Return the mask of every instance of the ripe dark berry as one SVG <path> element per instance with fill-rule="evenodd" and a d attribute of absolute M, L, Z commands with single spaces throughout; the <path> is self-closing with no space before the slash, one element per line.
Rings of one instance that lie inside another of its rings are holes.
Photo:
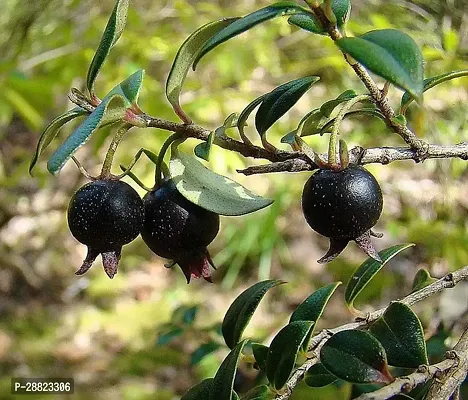
<path fill-rule="evenodd" d="M 340 254 L 350 240 L 354 240 L 368 255 L 376 259 L 380 259 L 370 240 L 371 235 L 377 236 L 371 230 L 380 217 L 383 205 L 383 199 L 380 187 L 373 175 L 363 168 L 358 166 L 353 166 L 340 171 L 335 171 L 327 169 L 322 169 L 313 174 L 305 184 L 302 196 L 302 208 L 306 220 L 313 230 L 330 239 L 330 248 L 325 256 L 317 262 L 323 263 L 331 261 Z"/>
<path fill-rule="evenodd" d="M 76 239 L 88 247 L 88 253 L 81 267 L 75 274 L 83 275 L 92 265 L 97 256 L 101 253 L 104 269 L 107 274 L 111 279 L 116 274 L 122 246 L 134 240 L 139 234 L 143 224 L 144 214 L 143 203 L 137 192 L 130 186 L 124 182 L 115 180 L 98 180 L 89 183 L 80 188 L 71 199 L 68 210 L 68 223 L 71 232 Z"/>
<path fill-rule="evenodd" d="M 189 201 L 180 194 L 172 180 L 164 182 L 159 188 L 146 194 L 143 199 L 145 214 L 145 220 L 141 234 L 144 241 L 153 252 L 162 257 L 174 260 L 181 268 L 189 284 L 191 277 L 197 278 L 202 277 L 211 283 L 210 265 L 214 267 L 207 247 L 215 238 L 219 230 L 219 215 L 209 211 Z"/>

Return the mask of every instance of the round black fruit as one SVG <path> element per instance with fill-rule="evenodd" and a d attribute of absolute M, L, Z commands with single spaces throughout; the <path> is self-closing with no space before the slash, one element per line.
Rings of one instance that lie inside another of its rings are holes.
<path fill-rule="evenodd" d="M 91 266 L 96 257 L 101 253 L 106 273 L 112 278 L 117 272 L 117 268 L 121 253 L 122 246 L 134 240 L 138 235 L 143 225 L 144 213 L 143 203 L 137 192 L 130 186 L 124 182 L 116 180 L 98 180 L 89 183 L 80 188 L 70 200 L 68 211 L 68 223 L 71 232 L 76 239 L 88 247 L 88 254 L 81 267 L 75 274 L 81 275 L 86 272 Z"/>
<path fill-rule="evenodd" d="M 219 230 L 219 215 L 203 208 L 189 201 L 179 193 L 172 179 L 164 182 L 160 187 L 146 194 L 143 199 L 145 214 L 145 221 L 141 233 L 143 240 L 154 253 L 162 257 L 174 260 L 180 266 L 189 282 L 191 277 L 197 278 L 202 277 L 211 282 L 210 265 L 214 267 L 208 251 L 206 247 L 213 241 Z"/>
<path fill-rule="evenodd" d="M 318 262 L 328 262 L 339 254 L 350 240 L 355 240 L 365 252 L 374 257 L 379 258 L 370 242 L 371 229 L 376 223 L 381 215 L 383 204 L 382 192 L 378 183 L 371 173 L 359 166 L 353 166 L 340 171 L 325 169 L 320 170 L 313 174 L 305 184 L 302 196 L 302 208 L 306 220 L 313 230 L 331 239 L 330 251 Z"/>

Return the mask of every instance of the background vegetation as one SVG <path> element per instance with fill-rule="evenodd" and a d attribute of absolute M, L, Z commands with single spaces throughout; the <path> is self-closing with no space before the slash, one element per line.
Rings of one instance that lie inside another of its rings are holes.
<path fill-rule="evenodd" d="M 3 0 L 0 24 L 0 270 L 0 398 L 9 398 L 10 376 L 75 377 L 77 398 L 176 399 L 202 377 L 212 376 L 226 352 L 225 346 L 193 365 L 192 353 L 203 344 L 221 340 L 209 328 L 219 323 L 234 297 L 253 282 L 270 277 L 289 281 L 268 296 L 247 334 L 262 340 L 272 337 L 296 305 L 320 285 L 346 279 L 365 258 L 353 245 L 331 264 L 321 267 L 315 261 L 326 251 L 327 241 L 313 233 L 302 218 L 299 197 L 308 173 L 245 177 L 235 176 L 239 182 L 276 201 L 271 207 L 242 218 L 222 218 L 222 231 L 210 249 L 218 268 L 214 286 L 198 280 L 187 286 L 181 271 L 164 269 L 164 261 L 152 255 L 139 240 L 124 248 L 118 276 L 111 282 L 99 267 L 81 278 L 74 275 L 86 251 L 67 231 L 66 210 L 70 195 L 85 181 L 70 162 L 57 179 L 48 174 L 42 161 L 32 179 L 26 171 L 40 132 L 52 118 L 72 107 L 66 96 L 71 87 L 84 88 L 86 72 L 114 1 L 36 0 L 27 4 L 17 0 Z M 273 143 L 297 124 L 301 114 L 351 87 L 362 92 L 361 84 L 327 38 L 312 37 L 288 25 L 285 20 L 275 20 L 231 41 L 229 49 L 219 47 L 189 76 L 182 99 L 186 110 L 200 126 L 217 127 L 229 113 L 242 110 L 252 99 L 286 81 L 305 75 L 320 75 L 321 81 L 273 128 L 269 137 Z M 410 292 L 415 271 L 424 267 L 437 277 L 468 262 L 467 210 L 468 206 L 468 177 L 466 160 L 442 160 L 416 165 L 412 162 L 368 166 L 380 182 L 384 192 L 384 212 L 377 228 L 386 234 L 377 244 L 379 250 L 396 243 L 413 242 L 417 245 L 390 263 L 363 293 L 361 302 L 377 307 Z M 200 25 L 223 16 L 243 15 L 270 2 L 245 0 L 234 2 L 225 1 L 142 0 L 132 2 L 127 28 L 98 78 L 97 91 L 103 94 L 139 67 L 147 70 L 140 106 L 151 115 L 177 120 L 164 96 L 165 79 L 180 43 Z M 355 0 L 348 30 L 355 35 L 373 28 L 397 27 L 410 34 L 423 49 L 427 77 L 449 70 L 468 68 L 468 10 L 463 0 L 433 0 L 407 1 Z M 425 140 L 446 144 L 463 141 L 467 130 L 468 79 L 464 78 L 439 86 L 426 94 L 424 109 L 413 105 L 408 116 L 412 128 Z M 442 356 L 445 345 L 451 345 L 468 321 L 468 284 L 462 285 L 414 308 L 423 322 L 434 358 Z M 401 144 L 401 139 L 387 130 L 380 121 L 360 120 L 345 121 L 347 145 L 378 146 Z M 127 164 L 140 146 L 158 150 L 168 133 L 152 130 L 132 130 L 118 151 L 118 160 Z M 215 148 L 212 154 L 212 169 L 226 175 L 255 161 L 242 159 L 239 155 Z M 319 325 L 331 327 L 351 320 L 339 288 Z M 76 154 L 91 172 L 96 173 L 106 137 L 103 133 Z M 184 326 L 184 333 L 168 344 L 164 344 L 172 314 L 181 306 L 196 306 L 196 320 L 180 321 L 181 309 L 174 314 L 175 322 Z M 312 398 L 298 387 L 291 399 L 350 398 L 349 385 L 314 390 Z M 256 378 L 256 371 L 244 369 L 236 384 L 248 388 Z M 135 172 L 151 183 L 153 164 L 140 162 Z M 314 147 L 326 151 L 327 138 L 311 138 Z M 390 98 L 396 102 L 400 93 L 391 92 Z M 453 328 L 453 338 L 444 333 Z M 60 135 L 71 132 L 68 126 Z"/>

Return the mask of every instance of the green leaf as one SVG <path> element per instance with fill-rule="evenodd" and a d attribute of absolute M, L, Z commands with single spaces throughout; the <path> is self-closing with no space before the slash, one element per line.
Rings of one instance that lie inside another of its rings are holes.
<path fill-rule="evenodd" d="M 341 50 L 350 55 L 372 72 L 385 79 L 402 89 L 407 91 L 412 96 L 418 99 L 422 96 L 424 72 L 422 55 L 420 49 L 411 37 L 400 31 L 392 29 L 386 29 L 382 30 L 375 30 L 354 38 L 343 38 L 335 42 Z"/>
<path fill-rule="evenodd" d="M 420 321 L 414 312 L 406 305 L 400 302 L 392 302 L 385 312 L 370 328 L 371 333 L 377 338 L 386 350 L 387 357 L 389 365 L 406 368 L 416 368 L 423 364 L 427 365 L 428 363 L 423 329 Z"/>
<path fill-rule="evenodd" d="M 357 93 L 353 90 L 346 90 L 346 91 L 342 93 L 335 99 L 328 101 L 321 106 L 320 110 L 323 115 L 328 118 L 332 113 L 335 108 L 339 105 L 352 99 L 357 96 Z"/>
<path fill-rule="evenodd" d="M 270 400 L 274 399 L 275 395 L 275 394 L 271 392 L 267 385 L 261 385 L 256 387 L 255 387 L 250 390 L 245 394 L 242 396 L 241 400 Z"/>
<path fill-rule="evenodd" d="M 288 324 L 275 336 L 269 348 L 266 364 L 266 374 L 269 381 L 276 389 L 282 388 L 286 383 L 294 368 L 297 356 L 305 339 L 306 339 L 314 323 L 313 321 L 297 321 Z"/>
<path fill-rule="evenodd" d="M 291 146 L 296 145 L 297 145 L 297 130 L 293 130 L 282 137 L 280 141 L 282 142 L 280 143 L 285 143 L 291 145 Z"/>
<path fill-rule="evenodd" d="M 214 378 L 211 395 L 211 399 L 222 400 L 230 400 L 233 392 L 234 379 L 236 374 L 239 359 L 243 348 L 247 341 L 246 339 L 236 345 L 226 357 L 219 368 Z"/>
<path fill-rule="evenodd" d="M 199 307 L 197 305 L 193 306 L 189 306 L 183 305 L 174 310 L 173 315 L 172 313 L 171 321 L 176 324 L 180 324 L 191 325 L 193 324 L 197 315 Z"/>
<path fill-rule="evenodd" d="M 369 257 L 365 262 L 361 264 L 353 274 L 348 282 L 345 293 L 345 301 L 348 307 L 352 308 L 354 300 L 376 274 L 385 266 L 385 264 L 402 251 L 415 245 L 410 243 L 411 244 L 403 244 L 390 247 L 379 252 L 379 255 L 382 261 L 381 263 Z"/>
<path fill-rule="evenodd" d="M 72 133 L 54 153 L 49 160 L 47 167 L 52 174 L 57 174 L 61 169 L 65 163 L 91 136 L 95 132 L 102 127 L 116 122 L 122 119 L 125 114 L 125 101 L 123 97 L 119 95 L 115 95 L 105 101 L 102 101 L 96 108 Z"/>
<path fill-rule="evenodd" d="M 422 268 L 417 271 L 417 272 L 414 278 L 412 286 L 412 292 L 418 291 L 419 290 L 423 288 L 436 281 L 436 279 L 431 276 L 429 272 L 426 269 Z"/>
<path fill-rule="evenodd" d="M 468 76 L 468 69 L 463 70 L 453 71 L 436 76 L 428 78 L 423 81 L 423 92 L 427 91 L 435 86 L 445 82 L 456 78 Z M 405 110 L 408 106 L 413 100 L 413 99 L 409 92 L 405 92 L 402 97 L 400 109 Z"/>
<path fill-rule="evenodd" d="M 191 388 L 182 396 L 181 400 L 211 400 L 211 391 L 213 387 L 213 383 L 214 379 L 212 378 L 208 378 L 196 385 Z"/>
<path fill-rule="evenodd" d="M 320 353 L 320 359 L 326 369 L 338 377 L 346 381 L 354 383 L 389 383 L 393 381 L 388 369 L 385 351 L 381 344 L 371 335 L 367 332 L 355 330 L 346 330 L 337 333 L 330 338 L 323 346 Z"/>
<path fill-rule="evenodd" d="M 242 112 L 240 114 L 237 123 L 237 127 L 239 131 L 240 136 L 243 138 L 245 137 L 244 128 L 246 124 L 246 122 L 248 118 L 252 112 L 258 105 L 262 103 L 265 98 L 268 94 L 265 94 L 258 97 L 246 106 Z"/>
<path fill-rule="evenodd" d="M 373 108 L 364 108 L 350 111 L 345 114 L 344 119 L 352 116 L 369 116 L 378 118 L 385 122 L 386 120 L 385 116 L 379 111 Z M 321 126 L 317 127 L 318 131 L 313 131 L 309 134 L 314 134 L 318 133 L 323 134 L 327 132 L 331 131 L 336 120 L 335 118 L 329 120 Z M 305 133 L 301 136 L 307 136 Z"/>
<path fill-rule="evenodd" d="M 320 109 L 314 109 L 304 116 L 300 122 L 298 126 L 297 132 L 298 136 L 307 136 L 316 134 L 321 132 L 321 129 L 328 120 L 328 118 L 323 115 Z"/>
<path fill-rule="evenodd" d="M 253 193 L 238 183 L 226 177 L 215 173 L 207 168 L 191 155 L 185 154 L 179 151 L 173 152 L 169 167 L 172 178 L 179 192 L 187 199 L 203 208 L 221 215 L 242 215 L 250 213 L 266 207 L 272 203 L 272 200 L 266 199 Z"/>
<path fill-rule="evenodd" d="M 172 328 L 165 332 L 166 333 L 161 333 L 158 337 L 156 344 L 161 346 L 169 343 L 174 339 L 182 335 L 184 331 L 181 327 L 172 327 Z"/>
<path fill-rule="evenodd" d="M 61 128 L 67 123 L 78 117 L 83 116 L 89 113 L 80 107 L 76 107 L 55 118 L 45 129 L 41 134 L 38 142 L 37 147 L 30 164 L 29 168 L 29 172 L 32 176 L 32 171 L 36 164 L 39 157 L 43 152 L 50 144 L 56 136 Z"/>
<path fill-rule="evenodd" d="M 238 19 L 209 39 L 197 55 L 193 64 L 194 70 L 201 58 L 220 44 L 244 32 L 261 23 L 276 17 L 291 15 L 301 12 L 306 12 L 307 10 L 293 2 L 278 2 L 247 15 L 242 18 Z"/>
<path fill-rule="evenodd" d="M 255 360 L 260 370 L 265 371 L 266 369 L 266 360 L 268 355 L 269 347 L 261 344 L 255 343 L 252 344 L 252 349 Z"/>
<path fill-rule="evenodd" d="M 281 85 L 266 95 L 256 114 L 255 121 L 256 128 L 261 136 L 282 116 L 292 107 L 313 84 L 317 82 L 320 78 L 316 76 L 310 76 L 308 77 L 300 78 Z"/>
<path fill-rule="evenodd" d="M 105 96 L 104 100 L 105 100 L 117 94 L 123 96 L 126 101 L 127 106 L 133 105 L 137 103 L 141 88 L 144 77 L 145 71 L 141 69 L 139 69 L 123 81 L 117 85 Z"/>
<path fill-rule="evenodd" d="M 268 290 L 286 282 L 278 280 L 264 280 L 266 281 L 259 282 L 247 289 L 236 298 L 227 311 L 223 320 L 222 329 L 224 339 L 228 347 L 232 349 L 239 341 L 247 325 L 260 302 Z"/>
<path fill-rule="evenodd" d="M 312 294 L 298 306 L 291 316 L 289 322 L 302 321 L 314 321 L 315 326 L 322 314 L 324 309 L 332 295 L 341 282 L 335 282 L 320 288 Z M 309 333 L 309 337 L 304 340 L 303 349 L 306 352 L 310 338 L 313 333 L 313 327 Z"/>
<path fill-rule="evenodd" d="M 216 342 L 211 341 L 207 343 L 205 343 L 200 346 L 194 351 L 192 353 L 190 357 L 190 365 L 194 365 L 198 364 L 201 360 L 210 354 L 216 351 L 221 347 L 220 344 L 216 343 Z"/>
<path fill-rule="evenodd" d="M 190 68 L 197 55 L 205 43 L 219 31 L 239 18 L 229 18 L 214 21 L 202 26 L 194 32 L 186 39 L 177 52 L 166 82 L 166 96 L 172 106 L 178 115 L 182 111 L 180 106 L 179 99 L 182 88 L 187 75 Z"/>
<path fill-rule="evenodd" d="M 123 31 L 126 24 L 129 2 L 129 0 L 117 0 L 115 6 L 107 24 L 99 45 L 94 56 L 89 68 L 87 76 L 87 87 L 90 93 L 94 93 L 94 83 L 97 76 L 111 49 L 119 39 Z"/>
<path fill-rule="evenodd" d="M 318 363 L 309 368 L 305 376 L 305 382 L 308 386 L 313 387 L 323 387 L 328 385 L 334 382 L 339 378 L 332 374 L 324 367 L 322 363 Z"/>

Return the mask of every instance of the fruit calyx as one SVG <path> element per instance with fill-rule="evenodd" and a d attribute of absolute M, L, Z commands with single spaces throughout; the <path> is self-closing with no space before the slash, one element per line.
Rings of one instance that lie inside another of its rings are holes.
<path fill-rule="evenodd" d="M 146 245 L 158 256 L 173 260 L 168 266 L 179 265 L 189 283 L 192 278 L 203 278 L 207 281 L 212 283 L 210 266 L 216 269 L 209 253 L 207 247 L 215 238 L 219 230 L 219 215 L 192 203 L 180 194 L 172 180 L 166 180 L 157 188 L 146 194 L 143 199 L 145 214 L 145 220 L 141 234 Z"/>
<path fill-rule="evenodd" d="M 304 215 L 308 223 L 314 231 L 330 239 L 330 247 L 326 254 L 317 261 L 321 263 L 326 263 L 331 261 L 341 253 L 350 241 L 354 240 L 361 249 L 369 256 L 381 262 L 381 260 L 371 241 L 371 236 L 380 237 L 382 235 L 374 233 L 371 229 L 379 219 L 383 205 L 383 198 L 379 184 L 367 170 L 359 166 L 352 166 L 341 170 L 321 169 L 314 173 L 305 184 L 302 196 L 302 206 Z"/>

